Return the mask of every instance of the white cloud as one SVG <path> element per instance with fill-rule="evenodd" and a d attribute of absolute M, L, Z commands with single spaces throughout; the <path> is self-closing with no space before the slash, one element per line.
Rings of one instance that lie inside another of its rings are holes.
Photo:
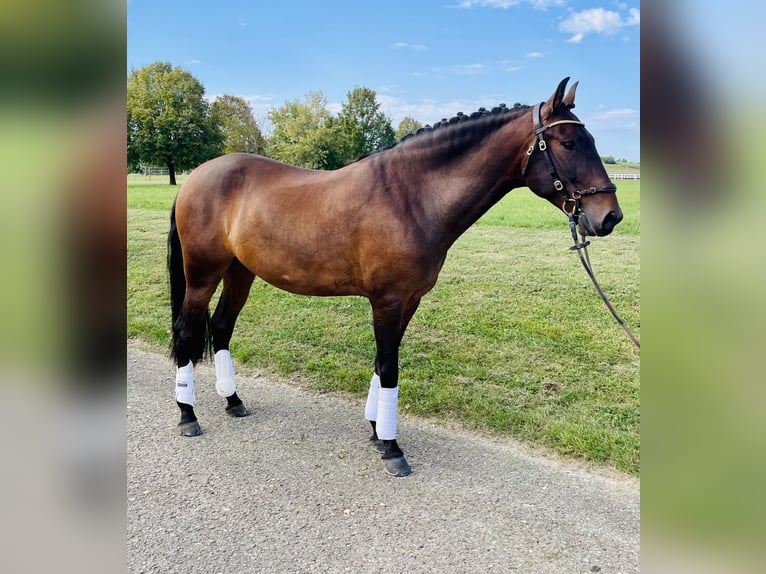
<path fill-rule="evenodd" d="M 616 34 L 625 27 L 640 25 L 640 11 L 636 9 L 630 9 L 628 18 L 624 19 L 620 13 L 602 8 L 595 8 L 572 13 L 559 24 L 559 30 L 573 35 L 567 41 L 573 43 L 580 43 L 586 35 L 594 33 L 608 36 Z"/>
<path fill-rule="evenodd" d="M 481 74 L 486 72 L 485 66 L 482 64 L 470 64 L 466 65 L 458 65 L 453 68 L 454 72 L 459 75 L 470 75 Z"/>
<path fill-rule="evenodd" d="M 617 108 L 615 109 L 600 111 L 587 118 L 583 118 L 591 131 L 624 130 L 637 130 L 640 125 L 640 114 L 639 110 L 630 108 Z"/>
<path fill-rule="evenodd" d="M 451 118 L 461 111 L 465 113 L 471 113 L 481 107 L 490 109 L 498 104 L 498 100 L 488 97 L 484 97 L 469 101 L 465 100 L 456 100 L 448 102 L 440 102 L 430 99 L 420 100 L 414 103 L 392 95 L 378 94 L 377 99 L 381 104 L 381 108 L 390 119 L 395 129 L 405 116 L 410 116 L 425 124 L 433 124 L 444 118 Z"/>
<path fill-rule="evenodd" d="M 529 2 L 532 6 L 532 7 L 537 9 L 544 10 L 551 6 L 561 6 L 565 4 L 567 0 L 529 0 Z"/>
<path fill-rule="evenodd" d="M 566 0 L 462 0 L 454 6 L 463 9 L 470 9 L 476 7 L 484 7 L 506 9 L 520 4 L 527 3 L 536 9 L 544 10 L 551 6 L 559 6 L 564 4 Z"/>
<path fill-rule="evenodd" d="M 532 52 L 527 53 L 526 57 L 529 58 L 543 58 L 544 56 L 543 54 L 539 52 L 534 51 Z"/>
<path fill-rule="evenodd" d="M 487 72 L 487 68 L 484 64 L 478 63 L 472 64 L 457 65 L 449 67 L 435 67 L 431 69 L 435 73 L 442 73 L 453 74 L 461 76 L 483 74 Z"/>
<path fill-rule="evenodd" d="M 395 42 L 391 47 L 395 49 L 410 49 L 416 51 L 427 51 L 430 49 L 426 45 L 420 44 L 411 44 L 403 42 Z"/>
<path fill-rule="evenodd" d="M 463 0 L 457 4 L 457 7 L 467 9 L 475 7 L 489 7 L 506 9 L 512 6 L 520 4 L 523 0 Z"/>
<path fill-rule="evenodd" d="M 339 102 L 328 102 L 326 107 L 331 114 L 337 116 L 341 112 L 343 107 L 343 103 Z M 377 96 L 378 100 L 381 96 Z"/>

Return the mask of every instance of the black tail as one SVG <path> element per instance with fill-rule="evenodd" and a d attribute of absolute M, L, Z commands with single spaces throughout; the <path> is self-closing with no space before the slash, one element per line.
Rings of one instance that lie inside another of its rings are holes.
<path fill-rule="evenodd" d="M 170 220 L 170 227 L 168 237 L 168 245 L 167 264 L 169 275 L 171 301 L 172 323 L 174 325 L 180 313 L 185 294 L 186 286 L 186 282 L 183 264 L 183 255 L 175 219 L 175 201 L 171 209 Z M 176 332 L 173 332 L 173 342 L 175 347 Z"/>
<path fill-rule="evenodd" d="M 210 322 L 210 314 L 206 312 L 202 324 L 196 326 L 187 322 L 182 313 L 182 307 L 186 290 L 186 280 L 183 261 L 183 254 L 175 218 L 175 201 L 171 210 L 168 238 L 168 246 L 167 265 L 169 274 L 171 305 L 171 321 L 172 331 L 171 354 L 179 366 L 187 365 L 190 360 L 196 363 L 201 360 L 205 352 L 211 353 L 212 343 L 209 326 Z"/>

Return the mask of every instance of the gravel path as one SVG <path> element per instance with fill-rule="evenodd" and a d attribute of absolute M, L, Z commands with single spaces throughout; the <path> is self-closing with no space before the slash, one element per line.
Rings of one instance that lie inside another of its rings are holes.
<path fill-rule="evenodd" d="M 213 367 L 203 364 L 196 371 L 197 412 L 204 435 L 190 439 L 175 434 L 179 413 L 173 399 L 173 366 L 165 356 L 140 350 L 134 343 L 128 345 L 127 448 L 127 548 L 128 572 L 272 573 L 350 572 L 357 573 L 631 573 L 639 571 L 639 483 L 635 479 L 534 453 L 510 440 L 496 440 L 400 416 L 399 441 L 413 468 L 413 475 L 399 480 L 384 475 L 378 455 L 367 445 L 368 425 L 363 419 L 363 402 L 317 394 L 259 377 L 239 377 L 238 392 L 254 415 L 239 420 L 224 415 L 225 401 L 215 394 Z"/>

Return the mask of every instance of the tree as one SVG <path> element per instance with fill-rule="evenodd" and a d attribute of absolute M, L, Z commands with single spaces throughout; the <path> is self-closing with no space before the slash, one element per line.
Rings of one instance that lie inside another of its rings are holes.
<path fill-rule="evenodd" d="M 211 114 L 213 121 L 223 133 L 223 153 L 242 152 L 264 154 L 265 140 L 253 116 L 251 107 L 244 99 L 232 95 L 224 94 L 216 99 L 211 108 Z"/>
<path fill-rule="evenodd" d="M 268 115 L 273 125 L 272 133 L 267 145 L 269 156 L 283 162 L 302 167 L 317 169 L 334 169 L 343 165 L 341 138 L 338 122 L 331 115 L 327 108 L 327 102 L 322 92 L 309 92 L 304 102 L 295 101 L 287 102 L 282 107 L 272 109 Z"/>
<path fill-rule="evenodd" d="M 347 102 L 343 104 L 338 117 L 345 140 L 345 155 L 349 160 L 359 156 L 389 147 L 397 141 L 389 118 L 381 111 L 380 104 L 377 100 L 375 91 L 364 87 L 359 87 L 347 93 Z"/>
<path fill-rule="evenodd" d="M 399 124 L 399 125 L 395 133 L 396 140 L 401 140 L 402 138 L 411 133 L 413 134 L 417 132 L 417 130 L 424 126 L 422 123 L 409 116 L 405 116 Z"/>
<path fill-rule="evenodd" d="M 179 67 L 174 67 L 168 62 L 156 62 L 143 68 L 131 70 L 127 86 L 128 156 L 130 160 L 148 164 L 168 166 L 170 185 L 176 185 L 175 174 L 177 169 L 189 169 L 222 153 L 223 135 L 211 119 L 210 106 L 204 98 L 204 86 L 193 76 Z"/>

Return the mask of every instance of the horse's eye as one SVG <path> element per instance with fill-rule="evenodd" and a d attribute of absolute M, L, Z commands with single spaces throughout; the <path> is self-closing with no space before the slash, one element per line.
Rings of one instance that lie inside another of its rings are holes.
<path fill-rule="evenodd" d="M 568 150 L 575 150 L 576 148 L 576 143 L 573 141 L 566 141 L 562 142 L 563 147 Z"/>

